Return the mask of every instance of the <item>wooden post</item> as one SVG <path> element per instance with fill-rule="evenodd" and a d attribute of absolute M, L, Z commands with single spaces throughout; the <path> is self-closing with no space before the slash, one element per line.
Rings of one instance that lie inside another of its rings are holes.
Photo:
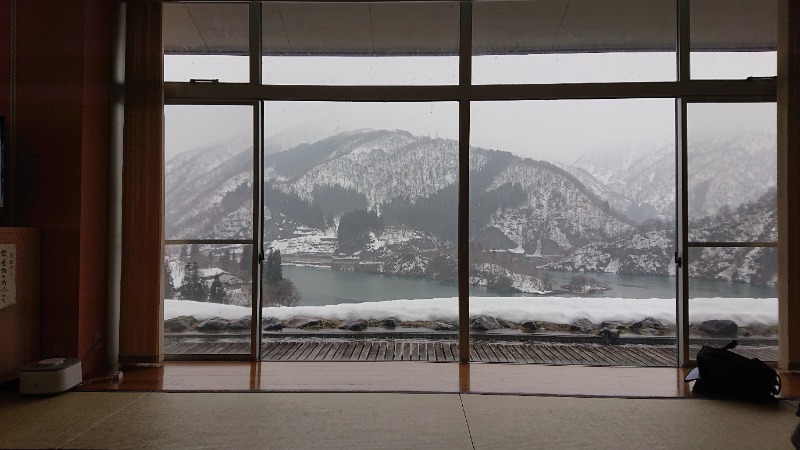
<path fill-rule="evenodd" d="M 778 170 L 777 187 L 778 216 L 779 334 L 779 367 L 788 370 L 800 370 L 800 276 L 800 175 L 800 132 L 800 2 L 796 0 L 778 0 L 778 37 L 777 108 L 778 127 L 777 134 L 777 166 Z"/>
<path fill-rule="evenodd" d="M 163 188 L 164 184 L 163 141 L 163 60 L 162 37 L 162 7 L 160 2 L 141 2 L 127 2 L 126 20 L 125 119 L 123 135 L 123 190 L 119 357 L 119 362 L 157 362 L 163 359 L 162 331 L 163 327 L 163 219 L 164 209 Z"/>

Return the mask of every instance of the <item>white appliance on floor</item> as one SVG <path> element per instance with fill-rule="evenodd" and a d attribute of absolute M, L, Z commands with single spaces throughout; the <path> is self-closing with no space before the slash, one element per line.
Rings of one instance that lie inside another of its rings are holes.
<path fill-rule="evenodd" d="M 24 366 L 21 370 L 20 381 L 20 393 L 28 395 L 40 395 L 60 393 L 69 390 L 82 382 L 82 371 L 80 358 L 51 358 Z"/>

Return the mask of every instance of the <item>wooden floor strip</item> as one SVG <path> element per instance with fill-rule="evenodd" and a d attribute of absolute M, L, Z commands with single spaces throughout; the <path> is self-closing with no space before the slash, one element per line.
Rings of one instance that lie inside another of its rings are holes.
<path fill-rule="evenodd" d="M 530 356 L 534 363 L 539 364 L 544 364 L 547 362 L 540 353 L 536 351 L 534 347 L 527 343 L 522 345 L 521 349 Z"/>
<path fill-rule="evenodd" d="M 542 354 L 546 364 L 554 364 L 561 365 L 566 364 L 557 357 L 555 353 L 553 353 L 549 344 L 542 345 L 536 345 L 535 348 Z"/>
<path fill-rule="evenodd" d="M 478 362 L 525 364 L 672 367 L 676 365 L 676 350 L 673 346 L 632 344 L 607 345 L 580 343 L 527 342 L 474 342 L 470 343 L 470 360 Z M 458 343 L 453 341 L 382 339 L 367 340 L 363 339 L 339 340 L 296 338 L 287 337 L 263 342 L 262 347 L 262 361 L 424 361 L 451 362 L 459 360 Z M 169 342 L 165 342 L 165 353 L 177 355 L 198 355 L 199 360 L 204 355 L 247 354 L 251 351 L 249 340 L 243 339 L 236 341 L 205 338 L 181 339 L 171 338 Z M 767 361 L 777 360 L 777 346 L 757 347 L 753 346 L 736 348 L 737 353 Z M 689 350 L 692 357 L 696 356 L 700 346 L 692 345 Z"/>
<path fill-rule="evenodd" d="M 576 351 L 583 359 L 588 365 L 600 366 L 604 365 L 601 360 L 595 353 L 591 351 L 588 345 L 576 345 Z"/>

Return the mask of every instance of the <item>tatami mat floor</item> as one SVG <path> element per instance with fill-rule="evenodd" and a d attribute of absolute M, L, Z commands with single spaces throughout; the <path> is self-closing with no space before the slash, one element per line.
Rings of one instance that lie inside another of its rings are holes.
<path fill-rule="evenodd" d="M 65 394 L 43 397 L 24 397 L 11 390 L 0 392 L 0 448 L 352 448 L 465 449 L 531 448 L 559 449 L 586 448 L 668 448 L 773 449 L 791 448 L 790 436 L 799 419 L 794 414 L 800 391 L 799 375 L 781 371 L 784 398 L 771 404 L 754 404 L 696 397 L 683 379 L 686 369 L 671 368 L 558 366 L 524 364 L 470 364 L 415 362 L 308 362 L 167 362 L 155 365 L 125 365 L 121 382 L 101 378 Z"/>
<path fill-rule="evenodd" d="M 154 392 L 73 392 L 45 398 L 22 397 L 14 392 L 1 392 L 0 397 L 0 448 L 200 448 L 399 449 L 491 449 L 514 448 L 570 449 L 579 448 L 662 449 L 791 449 L 790 436 L 798 420 L 791 405 L 782 402 L 766 405 L 699 399 L 639 399 L 453 394 L 322 393 L 176 393 Z"/>

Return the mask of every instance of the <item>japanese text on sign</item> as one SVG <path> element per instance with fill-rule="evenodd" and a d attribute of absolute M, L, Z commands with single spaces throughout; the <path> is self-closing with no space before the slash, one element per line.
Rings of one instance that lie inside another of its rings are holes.
<path fill-rule="evenodd" d="M 15 244 L 0 244 L 0 309 L 10 306 L 16 303 L 16 287 L 15 283 L 16 263 L 16 248 Z"/>

